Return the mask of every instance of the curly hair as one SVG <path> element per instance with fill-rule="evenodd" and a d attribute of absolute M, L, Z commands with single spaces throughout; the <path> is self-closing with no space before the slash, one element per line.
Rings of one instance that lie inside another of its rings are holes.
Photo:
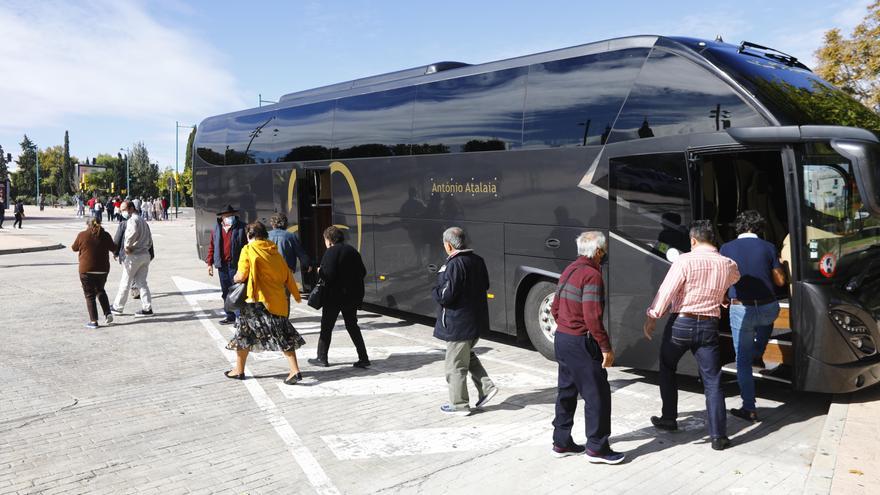
<path fill-rule="evenodd" d="M 91 236 L 96 238 L 99 236 L 102 229 L 101 223 L 95 218 L 90 218 L 86 223 L 88 232 Z"/>
<path fill-rule="evenodd" d="M 737 234 L 749 233 L 754 233 L 756 234 L 762 231 L 765 225 L 765 220 L 759 212 L 755 210 L 745 210 L 738 215 L 736 221 L 736 230 Z"/>
<path fill-rule="evenodd" d="M 333 244 L 338 244 L 344 241 L 344 235 L 341 229 L 334 226 L 330 226 L 324 230 L 323 237 L 328 240 Z"/>
<path fill-rule="evenodd" d="M 268 233 L 266 228 L 264 224 L 258 220 L 247 225 L 246 230 L 246 234 L 248 238 L 259 239 L 264 240 L 268 238 Z"/>
<path fill-rule="evenodd" d="M 269 224 L 275 229 L 286 229 L 288 226 L 288 220 L 286 216 L 282 213 L 276 213 L 271 216 L 269 220 Z"/>

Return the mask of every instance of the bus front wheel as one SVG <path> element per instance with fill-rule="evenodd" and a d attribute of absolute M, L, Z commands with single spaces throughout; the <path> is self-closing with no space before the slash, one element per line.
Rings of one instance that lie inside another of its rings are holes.
<path fill-rule="evenodd" d="M 529 291 L 524 306 L 524 322 L 529 339 L 538 352 L 548 359 L 555 360 L 554 341 L 556 330 L 556 324 L 550 310 L 556 292 L 556 284 L 548 281 L 537 282 Z"/>

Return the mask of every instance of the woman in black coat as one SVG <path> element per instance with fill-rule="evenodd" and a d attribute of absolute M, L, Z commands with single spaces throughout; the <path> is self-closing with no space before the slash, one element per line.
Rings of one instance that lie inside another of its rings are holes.
<path fill-rule="evenodd" d="M 357 322 L 357 310 L 362 303 L 364 295 L 364 280 L 366 270 L 359 252 L 353 247 L 345 243 L 343 232 L 336 227 L 331 226 L 325 230 L 323 236 L 327 249 L 320 264 L 319 275 L 324 284 L 322 291 L 322 309 L 321 328 L 317 351 L 317 358 L 308 360 L 312 364 L 329 367 L 328 352 L 334 327 L 340 311 L 342 313 L 346 328 L 358 354 L 358 361 L 354 363 L 354 367 L 367 368 L 370 364 L 362 335 Z"/>

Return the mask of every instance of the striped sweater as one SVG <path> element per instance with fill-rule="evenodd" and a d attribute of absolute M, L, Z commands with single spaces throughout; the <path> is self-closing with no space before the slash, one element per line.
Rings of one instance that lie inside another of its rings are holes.
<path fill-rule="evenodd" d="M 600 266 L 587 257 L 580 256 L 565 269 L 560 278 L 560 282 L 565 284 L 557 288 L 557 297 L 555 297 L 551 308 L 551 312 L 557 324 L 557 332 L 573 335 L 582 336 L 591 335 L 597 342 L 602 352 L 611 352 L 611 341 L 603 323 L 604 299 L 604 286 Z"/>

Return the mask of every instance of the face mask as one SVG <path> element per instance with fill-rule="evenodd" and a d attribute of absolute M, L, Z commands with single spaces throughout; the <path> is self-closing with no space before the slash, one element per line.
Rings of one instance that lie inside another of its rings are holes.
<path fill-rule="evenodd" d="M 121 213 L 122 218 L 126 219 L 129 218 L 130 215 L 128 211 L 127 210 L 122 212 Z"/>
<path fill-rule="evenodd" d="M 232 226 L 234 224 L 235 218 L 234 216 L 226 216 L 228 217 L 224 217 L 223 220 L 224 225 L 228 226 Z"/>

